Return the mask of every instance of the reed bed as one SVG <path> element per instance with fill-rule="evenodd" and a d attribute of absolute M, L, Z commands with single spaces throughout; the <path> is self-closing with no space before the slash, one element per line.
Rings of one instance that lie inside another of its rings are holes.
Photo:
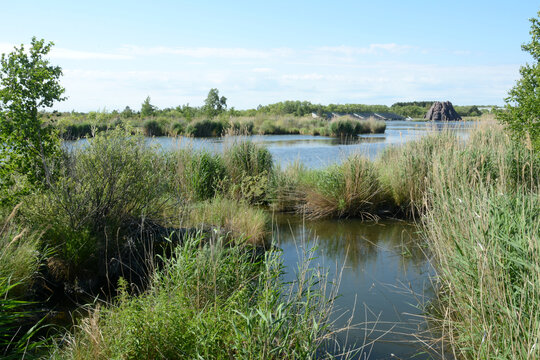
<path fill-rule="evenodd" d="M 432 261 L 437 270 L 438 296 L 430 311 L 432 325 L 442 334 L 444 342 L 456 358 L 475 359 L 535 359 L 539 357 L 540 325 L 540 265 L 540 212 L 539 179 L 540 169 L 538 155 L 521 144 L 512 143 L 499 126 L 485 125 L 473 132 L 467 143 L 458 143 L 434 156 L 422 222 Z"/>
<path fill-rule="evenodd" d="M 130 358 L 134 359 L 191 358 L 218 359 L 230 358 L 259 359 L 290 359 L 325 358 L 324 343 L 332 338 L 330 317 L 335 289 L 325 287 L 328 283 L 324 274 L 310 268 L 307 262 L 301 265 L 297 280 L 290 284 L 285 284 L 281 279 L 281 263 L 278 252 L 272 251 L 266 253 L 262 261 L 256 262 L 250 260 L 253 256 L 249 249 L 238 247 L 224 247 L 221 242 L 211 245 L 203 245 L 198 238 L 193 238 L 174 250 L 174 254 L 154 276 L 151 287 L 146 293 L 136 297 L 127 295 L 127 283 L 122 283 L 118 303 L 105 307 L 99 307 L 92 311 L 90 316 L 83 320 L 73 335 L 68 335 L 63 348 L 58 347 L 52 357 L 70 359 L 91 359 Z"/>

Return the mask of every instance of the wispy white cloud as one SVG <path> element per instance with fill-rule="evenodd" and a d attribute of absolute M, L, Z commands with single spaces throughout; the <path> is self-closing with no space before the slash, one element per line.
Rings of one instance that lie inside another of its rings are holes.
<path fill-rule="evenodd" d="M 238 59 L 260 59 L 274 57 L 281 57 L 288 56 L 294 53 L 293 50 L 287 48 L 263 49 L 239 48 L 229 47 L 231 48 L 219 47 L 167 47 L 163 46 L 153 47 L 144 47 L 129 45 L 124 45 L 120 50 L 121 53 L 132 55 L 147 56 L 172 55 L 176 55 L 197 58 L 215 58 Z"/>
<path fill-rule="evenodd" d="M 388 43 L 386 44 L 371 44 L 366 47 L 338 46 L 332 46 L 320 47 L 316 49 L 317 51 L 336 54 L 353 55 L 379 54 L 386 53 L 391 53 L 395 54 L 400 53 L 404 53 L 414 49 L 415 47 L 408 45 L 403 45 L 392 43 Z"/>
<path fill-rule="evenodd" d="M 53 47 L 50 52 L 48 56 L 52 59 L 63 60 L 126 60 L 134 58 L 128 54 L 110 53 L 98 52 L 82 51 L 64 48 Z M 19 46 L 21 44 L 0 43 L 0 53 L 9 53 L 13 51 L 15 46 Z M 28 47 L 25 47 L 25 50 L 28 50 Z"/>
<path fill-rule="evenodd" d="M 124 54 L 110 53 L 81 51 L 62 48 L 53 48 L 50 53 L 50 57 L 56 59 L 82 60 L 128 60 L 133 58 L 132 56 Z"/>

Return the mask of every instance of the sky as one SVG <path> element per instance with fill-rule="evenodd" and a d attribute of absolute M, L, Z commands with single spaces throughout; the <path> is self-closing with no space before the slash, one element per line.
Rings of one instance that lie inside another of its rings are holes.
<path fill-rule="evenodd" d="M 14 45 L 29 44 L 33 35 L 55 43 L 49 56 L 51 63 L 63 67 L 62 85 L 66 88 L 67 100 L 53 106 L 60 111 L 109 111 L 127 106 L 137 110 L 148 95 L 152 103 L 160 108 L 189 104 L 200 107 L 211 88 L 218 88 L 230 107 L 245 109 L 285 100 L 304 100 L 322 104 L 336 103 L 391 104 L 401 101 L 447 100 L 459 105 L 502 105 L 508 91 L 519 77 L 519 67 L 532 59 L 520 46 L 530 40 L 530 18 L 539 16 L 540 2 L 527 0 L 505 1 L 440 1 L 434 0 L 380 1 L 280 1 L 114 1 L 8 1 L 0 0 L 0 53 L 11 52 Z"/>

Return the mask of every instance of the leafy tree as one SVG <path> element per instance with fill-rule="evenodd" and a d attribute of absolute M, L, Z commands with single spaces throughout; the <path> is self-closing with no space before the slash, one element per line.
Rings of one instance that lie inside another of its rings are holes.
<path fill-rule="evenodd" d="M 26 51 L 23 45 L 14 48 L 14 51 L 8 54 L 2 54 L 0 76 L 0 189 L 5 190 L 13 185 L 15 175 L 22 175 L 31 185 L 50 184 L 50 160 L 60 153 L 60 140 L 51 125 L 44 125 L 40 113 L 40 109 L 52 107 L 55 101 L 66 100 L 63 96 L 65 90 L 59 83 L 59 79 L 62 74 L 61 68 L 50 64 L 48 60 L 44 58 L 53 46 L 52 42 L 46 43 L 33 37 L 30 48 Z M 5 200 L 5 192 L 0 197 Z"/>
<path fill-rule="evenodd" d="M 530 34 L 532 38 L 530 43 L 522 45 L 522 50 L 530 53 L 533 58 L 533 63 L 524 65 L 520 69 L 521 79 L 518 80 L 516 84 L 509 92 L 509 96 L 505 99 L 506 105 L 504 110 L 497 113 L 497 118 L 501 121 L 506 124 L 516 138 L 520 138 L 529 137 L 535 150 L 540 150 L 540 63 L 540 20 L 536 18 L 530 18 L 532 24 Z M 540 19 L 540 10 L 537 15 Z"/>
<path fill-rule="evenodd" d="M 141 107 L 141 115 L 143 118 L 153 116 L 156 109 L 156 107 L 150 103 L 150 96 L 147 96 L 147 97 L 144 101 Z"/>
<path fill-rule="evenodd" d="M 122 117 L 127 118 L 131 118 L 134 114 L 133 110 L 128 106 L 126 106 L 122 113 L 121 112 Z"/>
<path fill-rule="evenodd" d="M 226 101 L 227 99 L 223 96 L 220 97 L 218 89 L 212 88 L 209 92 L 205 102 L 204 108 L 204 112 L 210 117 L 214 117 L 226 110 L 227 106 Z"/>

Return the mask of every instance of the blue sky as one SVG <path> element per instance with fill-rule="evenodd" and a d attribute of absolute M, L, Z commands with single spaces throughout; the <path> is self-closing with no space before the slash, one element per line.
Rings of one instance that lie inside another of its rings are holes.
<path fill-rule="evenodd" d="M 138 110 L 147 94 L 159 108 L 184 104 L 201 105 L 210 88 L 218 88 L 228 99 L 228 106 L 242 109 L 284 100 L 306 100 L 316 103 L 341 103 L 390 104 L 399 101 L 426 100 L 449 100 L 457 104 L 503 104 L 507 92 L 519 77 L 518 68 L 531 59 L 521 49 L 521 45 L 529 40 L 530 18 L 536 16 L 540 6 L 537 1 L 351 1 L 195 1 L 110 1 L 1 1 L 2 19 L 0 23 L 0 52 L 8 52 L 17 44 L 28 43 L 33 35 L 56 43 L 49 57 L 65 71 L 62 80 L 68 100 L 54 107 L 58 109 L 83 111 L 123 109 L 127 105 Z"/>

